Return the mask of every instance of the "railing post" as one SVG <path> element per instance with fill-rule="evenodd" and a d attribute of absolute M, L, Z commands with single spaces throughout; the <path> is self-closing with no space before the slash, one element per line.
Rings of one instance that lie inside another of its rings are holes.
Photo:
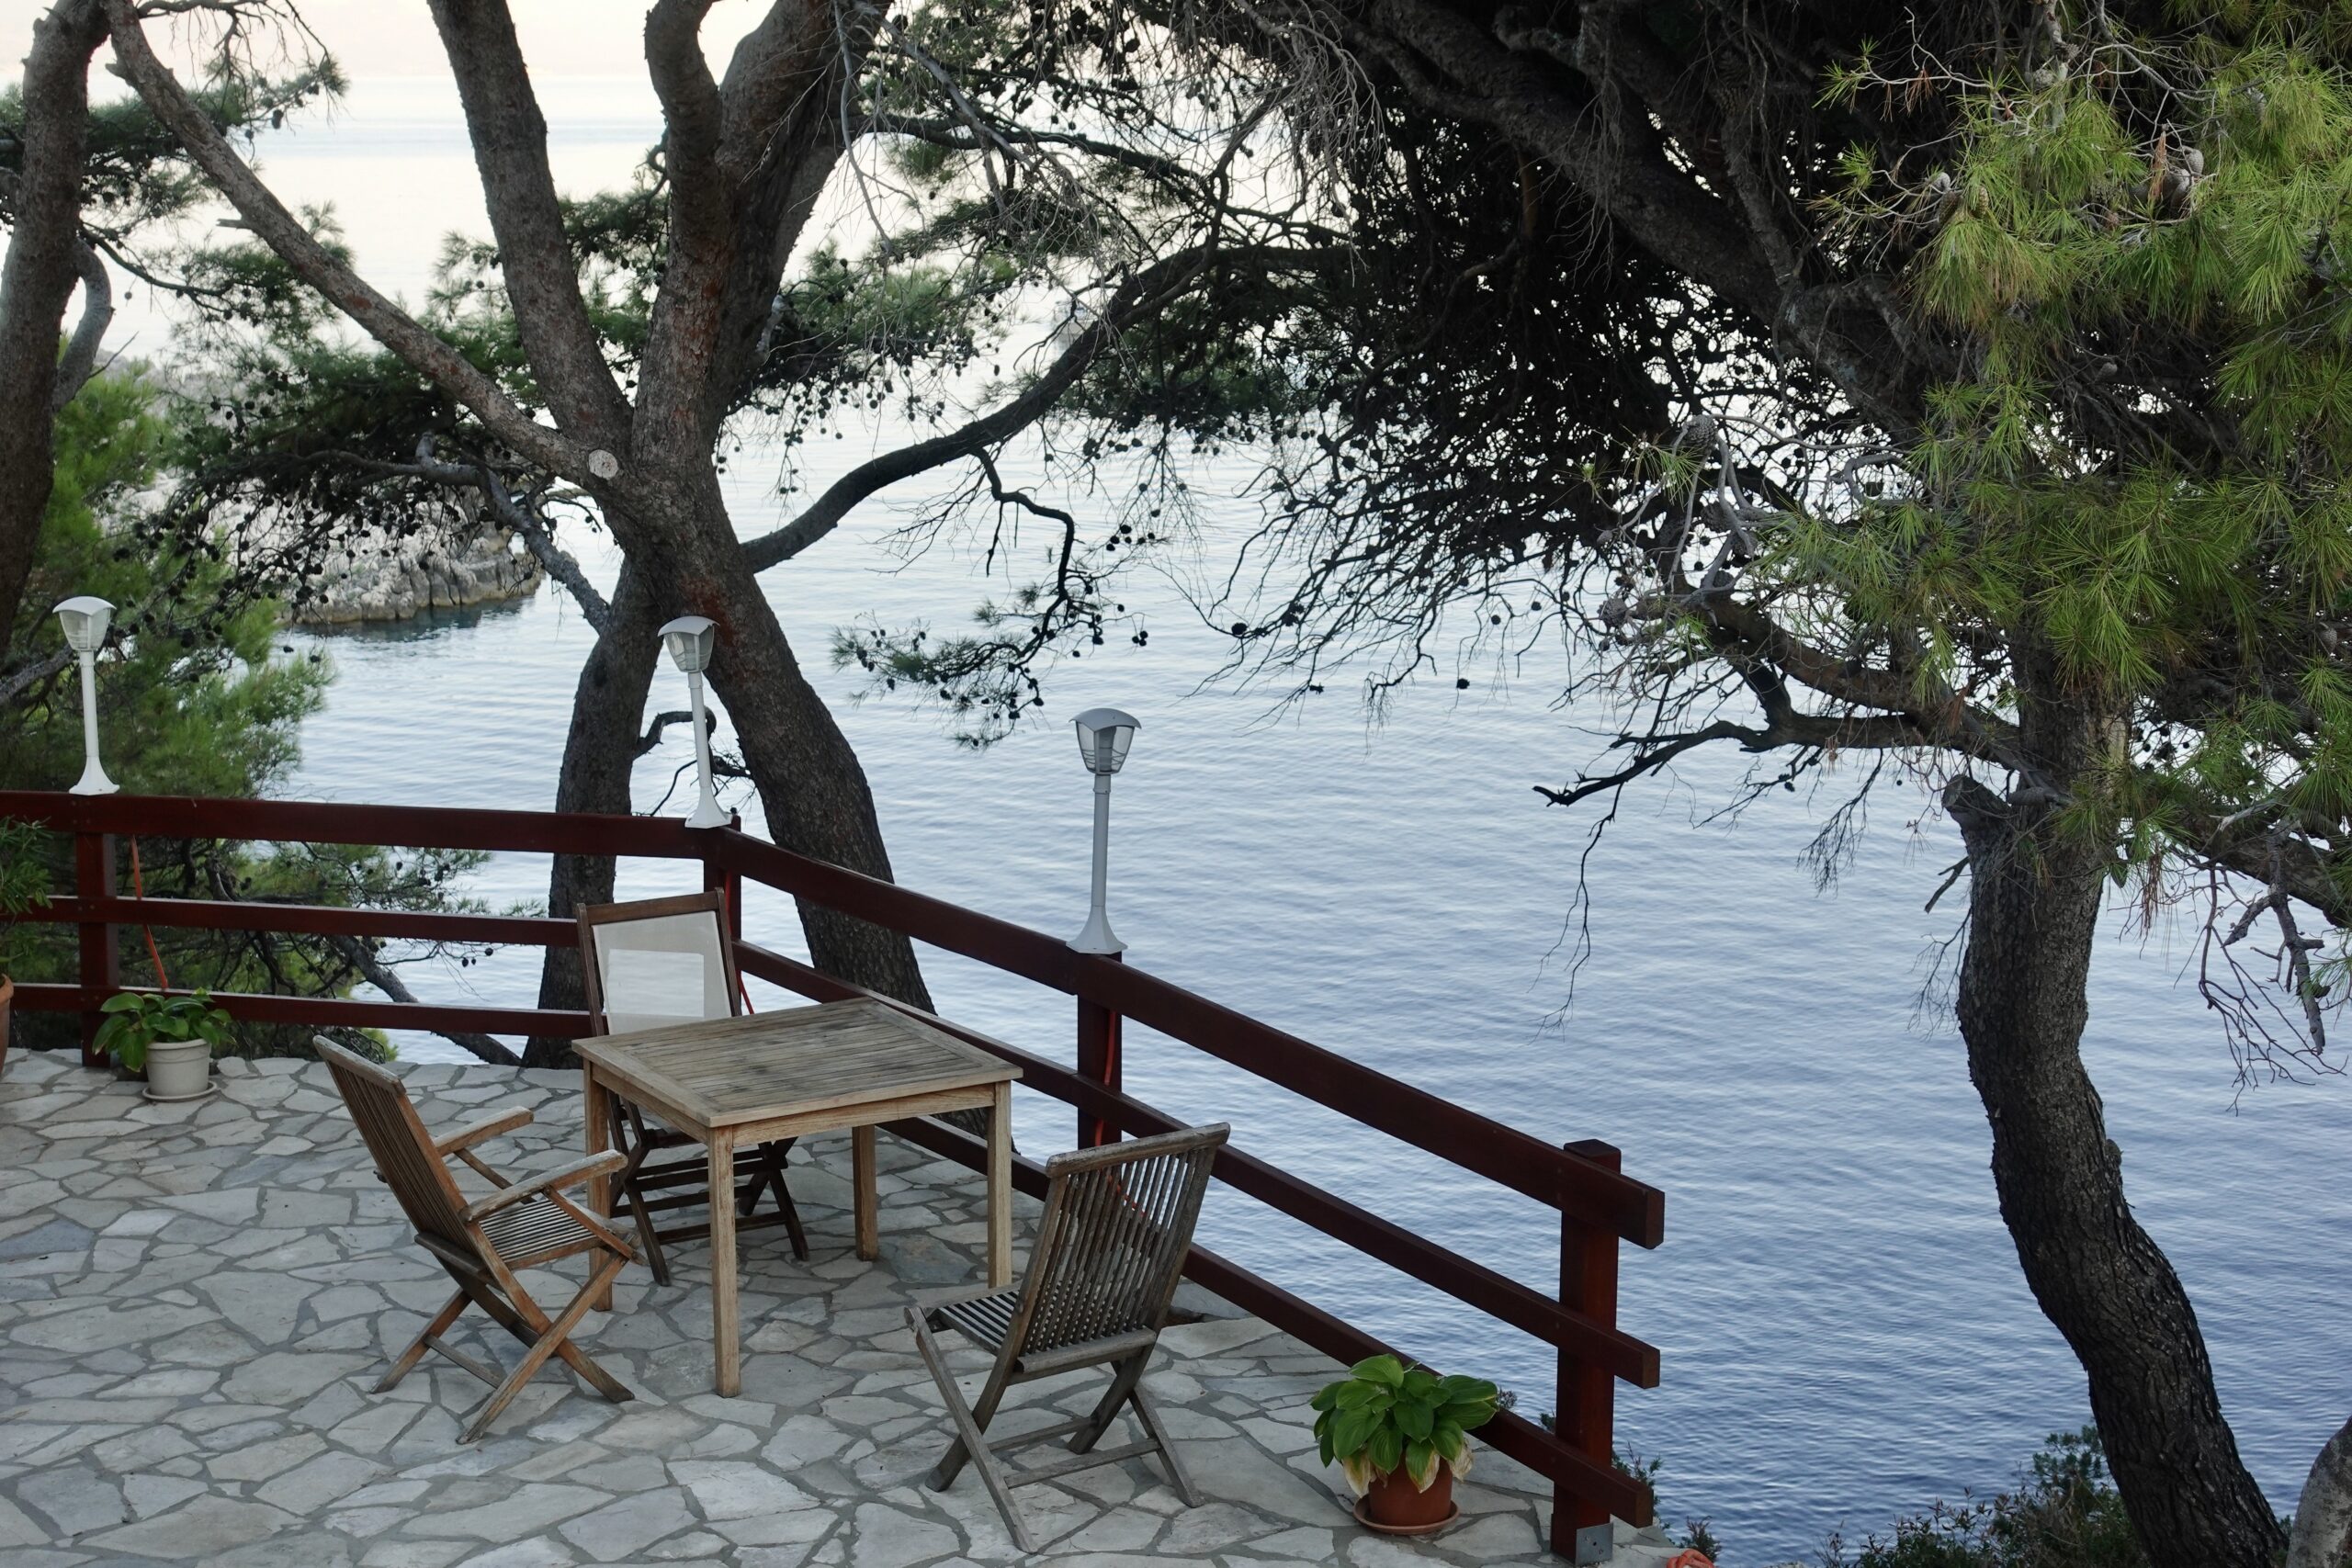
<path fill-rule="evenodd" d="M 1077 1000 L 1076 1071 L 1079 1076 L 1114 1093 L 1123 1091 L 1122 1015 L 1081 996 Z M 1113 1124 L 1080 1109 L 1077 1116 L 1077 1141 L 1080 1148 L 1095 1147 L 1117 1141 L 1120 1133 Z M 1119 954 L 1099 954 L 1111 962 L 1123 962 Z"/>
<path fill-rule="evenodd" d="M 1560 1303 L 1599 1324 L 1613 1328 L 1617 1320 L 1619 1241 L 1614 1233 L 1577 1220 L 1562 1212 Z M 1603 1467 L 1615 1463 L 1613 1437 L 1614 1378 L 1607 1370 L 1591 1366 L 1562 1350 L 1556 1354 L 1555 1434 Z M 1573 1496 L 1555 1483 L 1551 1550 L 1577 1564 L 1606 1563 L 1613 1554 L 1613 1528 L 1607 1507 Z M 1564 1151 L 1617 1172 L 1622 1171 L 1622 1150 L 1600 1141 L 1586 1140 L 1563 1145 Z"/>
<path fill-rule="evenodd" d="M 83 1065 L 88 1068 L 104 1066 L 107 1058 L 94 1047 L 104 1016 L 86 996 L 93 991 L 110 995 L 120 987 L 119 947 L 116 927 L 105 921 L 79 922 L 79 983 L 86 997 L 81 1011 Z M 112 898 L 117 892 L 116 841 L 112 835 L 83 831 L 76 833 L 76 896 L 85 900 Z"/>
<path fill-rule="evenodd" d="M 711 853 L 716 840 L 706 840 L 702 847 L 701 860 L 704 891 L 720 891 L 724 896 L 727 925 L 730 941 L 741 942 L 743 938 L 744 926 L 741 901 L 742 883 L 740 874 L 718 865 Z M 740 832 L 741 820 L 740 813 L 730 813 L 728 828 Z"/>

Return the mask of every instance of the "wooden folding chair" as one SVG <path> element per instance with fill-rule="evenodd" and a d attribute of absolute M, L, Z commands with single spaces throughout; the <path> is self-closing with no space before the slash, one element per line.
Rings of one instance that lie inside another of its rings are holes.
<path fill-rule="evenodd" d="M 460 1436 L 463 1442 L 476 1440 L 552 1354 L 607 1398 L 625 1403 L 634 1395 L 569 1339 L 571 1332 L 634 1253 L 627 1237 L 562 1191 L 620 1168 L 626 1156 L 609 1150 L 522 1182 L 513 1182 L 475 1154 L 473 1145 L 531 1122 L 527 1108 L 490 1115 L 435 1140 L 424 1126 L 400 1078 L 354 1053 L 321 1039 L 313 1046 L 324 1059 L 384 1180 L 395 1194 L 420 1243 L 447 1270 L 458 1289 L 392 1364 L 375 1390 L 388 1392 L 432 1349 L 492 1386 L 492 1392 Z M 503 1377 L 442 1338 L 470 1302 L 527 1348 L 519 1363 Z M 550 1319 L 526 1291 L 516 1272 L 584 1253 L 598 1254 L 587 1282 L 566 1308 Z M 452 1154 L 489 1178 L 495 1190 L 470 1203 L 460 1192 L 447 1162 Z"/>
<path fill-rule="evenodd" d="M 728 932 L 723 895 L 707 893 L 584 908 L 577 915 L 589 1011 L 596 1033 L 620 1033 L 741 1013 L 743 990 Z M 708 1223 L 657 1227 L 655 1214 L 708 1203 L 707 1156 L 690 1137 L 648 1121 L 639 1108 L 615 1096 L 614 1134 L 628 1161 L 615 1189 L 633 1216 L 646 1258 L 658 1283 L 671 1283 L 662 1243 L 708 1236 Z M 785 1138 L 746 1152 L 748 1179 L 737 1187 L 738 1232 L 780 1224 L 786 1227 L 795 1257 L 805 1262 L 810 1256 L 807 1234 L 785 1181 L 786 1158 L 795 1140 Z M 776 1209 L 763 1216 L 757 1208 L 763 1189 L 772 1189 Z M 662 1161 L 649 1157 L 677 1147 L 692 1147 L 691 1156 Z"/>
<path fill-rule="evenodd" d="M 1021 1551 L 1035 1551 L 1012 1495 L 1013 1488 L 1156 1452 L 1187 1506 L 1199 1506 L 1193 1487 L 1140 1383 L 1181 1276 L 1216 1156 L 1229 1132 L 1220 1124 L 1054 1156 L 1048 1162 L 1049 1189 L 1025 1280 L 1014 1290 L 967 1297 L 907 1312 L 921 1354 L 941 1391 L 956 1434 L 926 1483 L 935 1491 L 950 1486 L 967 1459 L 974 1462 Z M 1112 1368 L 1111 1384 L 1089 1415 L 990 1442 L 985 1432 L 1012 1384 L 1099 1365 Z M 995 1358 L 977 1402 L 966 1405 L 933 1330 L 955 1327 Z M 1067 1435 L 1072 1457 L 1015 1470 L 999 1463 L 997 1455 Z M 1145 1440 L 1095 1453 L 1095 1446 L 1125 1405 L 1132 1404 Z"/>

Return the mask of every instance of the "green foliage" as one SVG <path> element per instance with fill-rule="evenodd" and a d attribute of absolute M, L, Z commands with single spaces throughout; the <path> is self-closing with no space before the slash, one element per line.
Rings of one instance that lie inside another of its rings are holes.
<path fill-rule="evenodd" d="M 106 1016 L 94 1044 L 130 1072 L 143 1072 L 149 1046 L 163 1043 L 202 1041 L 217 1053 L 227 1045 L 232 1021 L 227 1013 L 213 1005 L 210 992 L 201 989 L 186 994 L 123 993 L 108 998 L 100 1008 Z"/>
<path fill-rule="evenodd" d="M 2070 796 L 2069 830 L 2111 848 L 2116 872 L 2153 910 L 2184 894 L 2173 868 L 2213 848 L 2217 823 L 2270 836 L 2273 855 L 2304 854 L 2338 895 L 2352 895 L 2352 83 L 2339 10 L 2234 5 L 2191 14 L 2176 33 L 2136 37 L 2102 52 L 2017 57 L 1934 91 L 1952 127 L 1939 167 L 1883 164 L 1858 150 L 1832 229 L 1851 243 L 1909 253 L 1905 276 L 1925 322 L 1961 344 L 1960 369 L 1930 392 L 1919 438 L 1879 467 L 1875 500 L 1825 495 L 1773 533 L 1746 581 L 1794 633 L 1821 647 L 1891 651 L 1919 705 L 1971 705 L 1998 726 L 2020 719 L 2019 675 L 2045 657 L 2055 665 L 2042 698 L 2096 702 L 2125 717 L 2109 753 L 2051 784 Z M 2316 1044 L 2327 978 L 2290 932 L 2290 1012 Z M 1832 76 L 1832 101 L 1860 103 L 1889 83 L 1866 61 Z M 2251 1038 L 2267 1032 L 2242 1010 L 2235 1022 Z"/>
<path fill-rule="evenodd" d="M 209 187 L 187 159 L 185 151 L 134 94 L 92 105 L 87 126 L 82 208 L 85 234 L 117 260 L 139 255 L 150 272 L 176 291 L 180 279 L 171 260 L 177 248 L 168 241 L 153 248 L 144 243 L 151 231 L 164 231 L 209 197 Z M 280 75 L 220 70 L 193 94 L 198 107 L 230 136 L 244 139 L 284 123 L 288 115 L 340 96 L 345 84 L 338 67 L 323 59 Z M 24 111 L 21 85 L 0 86 L 0 174 L 14 175 L 22 162 Z M 198 289 L 182 294 L 198 310 L 210 314 L 234 308 L 236 301 Z M 10 217 L 16 181 L 0 178 L 0 220 Z"/>
<path fill-rule="evenodd" d="M 119 631 L 98 662 L 101 746 L 111 773 L 127 791 L 187 795 L 259 794 L 292 766 L 299 722 L 317 707 L 329 671 L 321 664 L 272 658 L 277 608 L 236 589 L 217 547 L 202 539 L 179 548 L 164 540 L 131 547 L 128 537 L 172 455 L 172 432 L 155 410 L 159 394 L 138 370 L 98 377 L 60 414 L 54 478 L 17 646 L 0 664 L 29 662 L 57 646 L 58 628 L 46 607 L 71 593 L 92 592 L 117 604 Z M 59 788 L 79 775 L 83 751 L 78 677 L 69 667 L 0 711 L 0 789 Z"/>
<path fill-rule="evenodd" d="M 1823 1568 L 2146 1568 L 2146 1563 L 2107 1471 L 2098 1431 L 2088 1427 L 2075 1434 L 2052 1434 L 2016 1490 L 1981 1502 L 1935 1503 L 1927 1513 L 1900 1519 L 1887 1538 L 1872 1534 L 1849 1556 L 1841 1539 L 1833 1537 L 1822 1557 Z"/>
<path fill-rule="evenodd" d="M 1653 1517 L 1664 1514 L 1658 1480 L 1666 1467 L 1663 1459 L 1644 1457 L 1638 1453 L 1621 1450 L 1611 1456 L 1612 1468 L 1637 1484 L 1646 1496 Z M 1685 1517 L 1683 1531 L 1675 1544 L 1702 1552 L 1712 1560 L 1721 1555 L 1721 1542 L 1713 1533 L 1709 1517 Z M 1556 1414 L 1546 1412 L 1539 1418 L 1547 1431 L 1557 1431 Z"/>
<path fill-rule="evenodd" d="M 1489 1421 L 1498 1408 L 1498 1392 L 1492 1382 L 1459 1375 L 1442 1378 L 1419 1365 L 1408 1367 L 1395 1357 L 1382 1354 L 1355 1364 L 1348 1376 L 1327 1386 L 1310 1403 L 1317 1413 L 1314 1429 L 1323 1463 L 1340 1463 L 1360 1494 L 1376 1477 L 1403 1471 L 1419 1491 L 1434 1483 L 1442 1461 L 1458 1475 L 1468 1471 L 1468 1433 Z"/>
<path fill-rule="evenodd" d="M 144 533 L 152 491 L 187 458 L 175 426 L 159 412 L 160 392 L 136 367 L 95 378 L 60 415 L 55 480 L 17 637 L 0 671 L 37 663 L 59 647 L 59 626 L 47 607 L 71 592 L 95 592 L 118 604 L 117 631 L 97 660 L 101 746 L 109 773 L 128 792 L 251 798 L 282 783 L 297 760 L 300 722 L 317 709 L 331 672 L 324 663 L 277 653 L 277 605 L 256 597 L 213 539 Z M 132 846 L 145 895 L 423 909 L 453 908 L 449 885 L 482 857 L 450 852 L 402 854 L 351 846 L 247 844 L 141 838 Z M 343 995 L 360 976 L 351 951 L 329 939 L 161 929 L 148 942 L 127 931 L 123 960 L 130 983 L 209 990 Z M 70 663 L 0 707 L 0 789 L 59 790 L 77 777 L 84 759 L 78 673 Z M 32 924 L 0 929 L 0 969 L 31 981 L 69 981 L 76 972 L 73 928 Z M 0 840 L 0 887 L 52 888 L 71 880 L 70 846 L 50 835 L 11 829 Z M 254 1054 L 304 1051 L 312 1030 L 243 1023 L 234 1031 L 237 1048 Z M 62 1014 L 19 1014 L 14 1025 L 22 1044 L 64 1044 L 72 1021 Z"/>
<path fill-rule="evenodd" d="M 0 916 L 17 915 L 46 905 L 51 886 L 50 872 L 44 853 L 46 834 L 32 825 L 12 820 L 0 820 Z M 8 977 L 27 946 L 28 927 L 12 923 L 0 924 L 0 977 Z"/>

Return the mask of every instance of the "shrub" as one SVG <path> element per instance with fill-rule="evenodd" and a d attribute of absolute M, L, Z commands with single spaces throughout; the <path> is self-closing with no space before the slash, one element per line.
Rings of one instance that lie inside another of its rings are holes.
<path fill-rule="evenodd" d="M 1953 1505 L 1937 1501 L 1927 1513 L 1898 1519 L 1890 1539 L 1872 1534 L 1850 1557 L 1841 1537 L 1833 1535 L 1821 1554 L 1822 1568 L 2148 1568 L 2109 1475 L 2097 1428 L 2086 1427 L 2075 1434 L 2052 1434 L 2014 1492 Z"/>

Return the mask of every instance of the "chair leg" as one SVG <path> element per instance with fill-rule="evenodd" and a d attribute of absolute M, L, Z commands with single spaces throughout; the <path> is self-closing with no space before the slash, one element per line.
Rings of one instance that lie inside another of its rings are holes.
<path fill-rule="evenodd" d="M 616 1255 L 607 1257 L 592 1273 L 590 1279 L 563 1312 L 552 1320 L 546 1319 L 528 1297 L 517 1292 L 515 1305 L 526 1318 L 545 1325 L 521 1360 L 477 1412 L 459 1438 L 461 1442 L 475 1442 L 551 1356 L 571 1348 L 566 1338 L 626 1260 Z M 579 1363 L 564 1358 L 589 1377 L 618 1403 L 631 1397 L 627 1389 L 611 1379 L 582 1355 Z"/>
<path fill-rule="evenodd" d="M 1114 1365 L 1112 1382 L 1084 1423 L 1070 1438 L 1067 1446 L 1072 1453 L 1083 1453 L 1091 1450 L 1103 1435 L 1121 1409 L 1135 1394 L 1150 1353 L 1148 1349 Z"/>
<path fill-rule="evenodd" d="M 537 1345 L 547 1330 L 549 1319 L 517 1283 L 512 1308 L 486 1287 L 479 1300 L 485 1310 L 527 1348 Z M 628 1402 L 634 1394 L 566 1337 L 556 1344 L 555 1354 L 600 1393 L 615 1403 Z M 603 1283 L 617 1273 L 627 1260 L 615 1256 L 596 1265 L 592 1271 L 590 1290 L 601 1293 Z"/>
<path fill-rule="evenodd" d="M 631 1148 L 628 1164 L 614 1178 L 617 1190 L 630 1208 L 646 1260 L 657 1284 L 666 1286 L 671 1283 L 671 1278 L 654 1219 L 648 1206 L 638 1174 L 648 1152 L 648 1146 L 640 1141 Z"/>
<path fill-rule="evenodd" d="M 808 1239 L 799 1213 L 779 1168 L 775 1180 L 775 1190 L 778 1204 L 796 1259 L 805 1263 L 809 1259 L 810 1252 Z"/>
<path fill-rule="evenodd" d="M 920 1308 L 908 1308 L 907 1315 L 921 1354 L 940 1390 L 956 1433 L 948 1450 L 924 1483 L 932 1491 L 946 1491 L 968 1457 L 976 1466 L 1018 1550 L 1027 1555 L 1036 1551 L 1023 1520 L 983 1435 L 1003 1392 L 999 1370 L 992 1370 L 978 1412 L 966 1405 L 954 1378 Z"/>
<path fill-rule="evenodd" d="M 772 1181 L 781 1186 L 780 1164 L 773 1145 L 761 1145 L 755 1151 L 756 1163 L 750 1180 L 739 1195 L 738 1218 L 750 1219 L 757 1213 L 761 1195 Z"/>
<path fill-rule="evenodd" d="M 1131 1397 L 1137 1417 L 1148 1438 L 1156 1447 L 1174 1489 L 1188 1507 L 1200 1507 L 1202 1499 L 1180 1457 L 1178 1450 L 1139 1383 L 1133 1391 Z"/>
<path fill-rule="evenodd" d="M 628 1202 L 639 1231 L 644 1256 L 657 1284 L 667 1286 L 673 1282 L 655 1224 L 638 1175 L 651 1149 L 641 1113 L 635 1105 L 616 1096 L 619 1114 L 615 1117 L 616 1130 L 627 1129 L 628 1163 L 615 1178 L 618 1190 Z"/>
<path fill-rule="evenodd" d="M 447 1332 L 462 1313 L 469 1299 L 469 1292 L 460 1288 L 394 1362 L 372 1392 L 384 1393 L 395 1387 L 423 1359 L 434 1338 Z"/>

